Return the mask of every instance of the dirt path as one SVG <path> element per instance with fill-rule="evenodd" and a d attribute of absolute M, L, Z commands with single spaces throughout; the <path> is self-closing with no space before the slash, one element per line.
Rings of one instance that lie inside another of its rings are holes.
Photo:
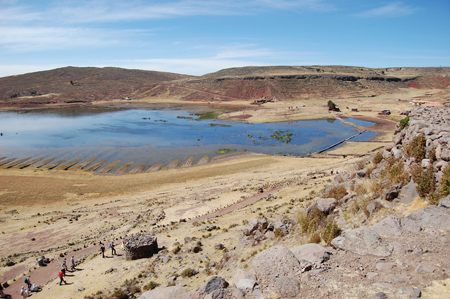
<path fill-rule="evenodd" d="M 49 283 L 58 277 L 58 274 L 61 269 L 61 265 L 64 258 L 57 256 L 56 255 L 51 262 L 44 267 L 40 267 L 36 265 L 36 270 L 29 272 L 21 265 L 16 268 L 13 267 L 10 271 L 6 272 L 4 276 L 1 277 L 0 281 L 2 282 L 11 280 L 15 278 L 22 272 L 30 276 L 30 283 L 42 285 L 42 292 L 45 292 L 45 285 Z M 74 252 L 67 255 L 66 260 L 70 269 L 70 259 L 73 254 L 75 262 L 86 257 L 99 250 L 98 246 L 91 246 Z M 25 276 L 21 278 L 4 290 L 4 293 L 11 296 L 10 298 L 20 298 L 20 290 L 22 286 L 27 286 L 24 282 Z M 79 273 L 83 271 L 82 264 L 79 264 L 74 272 L 66 271 L 67 277 L 64 279 L 70 284 L 71 277 L 75 276 Z M 52 260 L 53 256 L 46 256 Z M 20 269 L 21 271 L 17 273 Z"/>
<path fill-rule="evenodd" d="M 243 201 L 230 206 L 211 213 L 205 215 L 194 219 L 188 222 L 201 222 L 206 220 L 212 218 L 218 217 L 229 213 L 243 208 L 247 206 L 255 203 L 259 200 L 269 195 L 269 194 L 273 194 L 279 191 L 285 187 L 286 186 L 284 186 L 276 188 L 270 190 L 259 193 Z"/>

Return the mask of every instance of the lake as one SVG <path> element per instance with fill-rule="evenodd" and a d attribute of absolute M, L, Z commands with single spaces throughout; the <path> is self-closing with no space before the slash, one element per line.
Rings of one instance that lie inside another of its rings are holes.
<path fill-rule="evenodd" d="M 335 119 L 281 122 L 275 123 L 251 124 L 211 119 L 215 114 L 212 109 L 205 107 L 155 105 L 150 109 L 82 108 L 73 108 L 42 110 L 0 111 L 0 120 L 0 157 L 16 158 L 33 157 L 41 157 L 71 160 L 79 158 L 84 160 L 96 157 L 99 160 L 106 159 L 109 163 L 120 160 L 116 168 L 133 161 L 132 168 L 144 163 L 151 165 L 161 162 L 165 165 L 175 160 L 180 160 L 180 165 L 190 157 L 195 157 L 195 163 L 206 154 L 210 159 L 232 149 L 229 153 L 246 151 L 274 155 L 289 155 L 304 156 L 309 153 L 316 152 L 358 133 L 354 127 Z M 371 139 L 376 133 L 366 132 L 351 140 L 360 141 Z M 369 126 L 373 123 L 351 119 L 350 121 L 361 126 Z"/>

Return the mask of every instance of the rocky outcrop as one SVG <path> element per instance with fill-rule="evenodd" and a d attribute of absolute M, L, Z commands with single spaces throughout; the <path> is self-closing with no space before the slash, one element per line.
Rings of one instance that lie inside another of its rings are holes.
<path fill-rule="evenodd" d="M 318 244 L 311 243 L 309 244 L 308 244 L 291 248 L 291 250 L 299 261 L 305 260 L 306 261 L 313 264 L 320 264 L 328 260 L 329 260 L 331 253 L 329 250 L 323 247 Z"/>
<path fill-rule="evenodd" d="M 188 299 L 190 298 L 189 293 L 188 291 L 181 287 L 177 286 L 172 286 L 174 287 L 160 288 L 159 288 L 143 293 L 140 298 L 143 299 Z"/>
<path fill-rule="evenodd" d="M 277 278 L 282 277 L 294 277 L 301 271 L 300 263 L 292 251 L 285 247 L 277 245 L 272 247 L 257 254 L 254 258 L 252 264 L 253 264 L 253 268 L 257 276 L 257 279 L 260 284 L 266 285 L 275 283 Z"/>
<path fill-rule="evenodd" d="M 341 236 L 334 239 L 331 244 L 336 248 L 349 251 L 361 255 L 372 255 L 382 257 L 388 257 L 391 253 L 386 246 L 382 241 L 381 237 L 375 232 L 369 229 L 365 228 L 359 228 L 350 231 Z"/>
<path fill-rule="evenodd" d="M 125 254 L 127 260 L 133 260 L 143 258 L 149 258 L 154 254 L 158 252 L 157 236 L 151 234 L 136 234 L 124 240 L 125 244 Z"/>

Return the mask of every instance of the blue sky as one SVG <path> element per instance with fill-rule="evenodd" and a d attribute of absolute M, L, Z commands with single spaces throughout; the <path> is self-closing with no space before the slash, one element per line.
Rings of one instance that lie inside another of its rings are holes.
<path fill-rule="evenodd" d="M 218 0 L 202 1 L 179 0 L 173 1 L 115 0 L 41 1 L 0 0 L 0 77 L 68 66 L 109 66 L 200 75 L 231 67 L 274 65 L 342 65 L 372 67 L 450 66 L 450 0 L 407 1 L 349 0 Z"/>

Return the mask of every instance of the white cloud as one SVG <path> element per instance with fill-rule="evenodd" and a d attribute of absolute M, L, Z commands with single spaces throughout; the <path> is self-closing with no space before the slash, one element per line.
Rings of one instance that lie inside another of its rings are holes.
<path fill-rule="evenodd" d="M 396 2 L 387 5 L 360 13 L 355 16 L 368 18 L 379 17 L 392 17 L 409 15 L 414 13 L 419 9 L 406 5 L 405 5 L 401 2 Z"/>
<path fill-rule="evenodd" d="M 48 50 L 87 47 L 105 47 L 118 44 L 133 34 L 138 34 L 144 32 L 141 30 L 122 30 L 114 31 L 102 29 L 94 29 L 78 27 L 0 27 L 0 46 L 11 51 L 20 52 L 24 52 Z"/>

